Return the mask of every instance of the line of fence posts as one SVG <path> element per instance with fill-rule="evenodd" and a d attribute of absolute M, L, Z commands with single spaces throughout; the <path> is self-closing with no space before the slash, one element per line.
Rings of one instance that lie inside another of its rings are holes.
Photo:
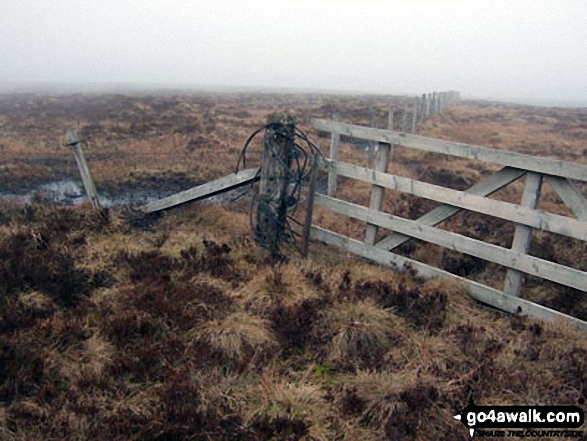
<path fill-rule="evenodd" d="M 396 111 L 391 104 L 388 108 L 388 114 L 387 129 L 393 131 L 398 124 L 400 131 L 405 132 L 408 126 L 407 122 L 409 115 L 411 132 L 415 132 L 419 124 L 441 112 L 448 106 L 460 100 L 460 93 L 456 91 L 425 93 L 421 98 L 413 98 L 411 112 L 408 105 L 408 100 L 404 98 L 401 105 L 400 118 L 395 118 Z M 367 144 L 368 168 L 381 172 L 387 172 L 392 156 L 394 146 L 386 143 L 371 141 Z M 371 196 L 370 209 L 380 210 L 384 191 L 383 187 L 374 186 Z M 340 133 L 331 132 L 330 159 L 337 162 L 340 143 Z M 335 171 L 329 171 L 328 175 L 327 196 L 335 197 L 337 190 L 337 175 Z M 376 225 L 368 224 L 366 232 L 366 242 L 372 246 L 375 242 L 378 229 Z M 509 290 L 513 292 L 519 290 L 521 275 L 517 272 L 513 272 L 507 276 L 511 278 Z M 373 106 L 370 110 L 370 127 L 377 128 L 377 109 Z M 307 255 L 307 244 L 308 238 L 304 237 L 303 255 Z M 333 116 L 334 123 L 340 121 L 338 116 L 334 111 Z"/>
<path fill-rule="evenodd" d="M 420 99 L 420 110 L 418 114 L 416 114 L 417 104 L 414 108 L 414 120 L 412 133 L 414 132 L 416 127 L 423 122 L 441 112 L 450 105 L 460 100 L 460 93 L 456 91 L 448 91 L 446 92 L 435 92 L 422 95 Z"/>
<path fill-rule="evenodd" d="M 420 97 L 408 98 L 404 98 L 398 108 L 390 105 L 388 109 L 388 122 L 387 129 L 400 131 L 406 133 L 415 133 L 419 125 L 425 121 L 441 112 L 449 106 L 460 100 L 460 93 L 455 91 L 448 91 L 446 92 L 436 92 L 424 94 Z M 367 146 L 368 154 L 368 160 L 369 168 L 373 166 L 375 158 L 378 148 L 377 143 L 372 142 Z M 373 106 L 370 111 L 370 127 L 376 128 L 377 116 L 377 109 Z M 333 120 L 338 121 L 336 114 Z"/>

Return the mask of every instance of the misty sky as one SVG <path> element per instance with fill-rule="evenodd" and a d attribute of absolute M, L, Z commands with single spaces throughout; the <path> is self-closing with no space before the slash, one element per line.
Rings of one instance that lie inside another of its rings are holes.
<path fill-rule="evenodd" d="M 587 102 L 587 0 L 486 0 L 385 1 L 365 0 L 293 0 L 289 1 L 249 0 L 0 0 L 0 82 L 37 81 L 88 83 L 134 83 L 145 84 L 307 88 L 395 94 L 402 93 L 418 94 L 434 90 L 458 90 L 466 96 L 550 101 Z"/>

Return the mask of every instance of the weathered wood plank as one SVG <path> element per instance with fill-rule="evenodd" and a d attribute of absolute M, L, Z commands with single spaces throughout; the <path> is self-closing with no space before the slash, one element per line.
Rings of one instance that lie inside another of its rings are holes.
<path fill-rule="evenodd" d="M 587 332 L 587 322 L 517 297 L 510 296 L 495 289 L 419 262 L 390 252 L 366 245 L 360 241 L 349 238 L 319 227 L 312 226 L 312 238 L 322 242 L 342 249 L 380 264 L 399 270 L 407 268 L 414 268 L 422 277 L 433 278 L 438 277 L 449 278 L 463 284 L 473 299 L 510 313 L 544 321 L 550 321 L 563 320 L 576 326 Z"/>
<path fill-rule="evenodd" d="M 212 196 L 216 194 L 222 193 L 258 180 L 258 168 L 251 168 L 221 178 L 161 199 L 142 206 L 140 210 L 146 213 L 154 212 L 170 208 L 187 202 Z"/>
<path fill-rule="evenodd" d="M 100 208 L 100 202 L 98 194 L 91 172 L 80 144 L 76 129 L 72 128 L 67 130 L 68 144 L 72 149 L 74 154 L 86 193 L 94 209 Z"/>
<path fill-rule="evenodd" d="M 339 152 L 340 148 L 340 134 L 334 131 L 331 133 L 330 158 L 334 161 L 338 161 Z M 337 177 L 336 172 L 328 172 L 328 181 L 327 194 L 332 197 L 336 196 L 337 188 Z M 333 118 L 333 122 L 338 122 L 338 115 L 334 113 Z"/>
<path fill-rule="evenodd" d="M 534 173 L 527 173 L 524 191 L 522 196 L 521 205 L 533 209 L 537 207 L 540 195 L 542 180 L 542 175 Z M 511 249 L 522 254 L 527 254 L 529 249 L 532 237 L 532 228 L 525 225 L 517 224 L 515 230 L 513 242 Z M 519 296 L 523 280 L 523 273 L 509 268 L 506 274 L 504 289 L 504 293 L 518 297 Z"/>
<path fill-rule="evenodd" d="M 486 198 L 481 196 L 415 180 L 408 178 L 379 172 L 369 169 L 346 163 L 328 161 L 324 164 L 328 170 L 332 169 L 336 171 L 338 175 L 360 180 L 369 183 L 447 204 L 522 224 L 547 231 L 552 232 L 587 241 L 587 223 L 567 217 L 540 211 L 518 205 Z"/>
<path fill-rule="evenodd" d="M 458 157 L 494 163 L 540 173 L 580 180 L 587 181 L 587 165 L 532 156 L 524 154 L 493 149 L 461 143 L 442 140 L 366 127 L 317 119 L 312 119 L 312 127 L 318 130 L 330 132 L 335 131 L 342 135 L 360 139 L 375 141 L 404 146 L 431 152 L 440 153 Z"/>
<path fill-rule="evenodd" d="M 389 144 L 380 143 L 378 147 L 378 156 L 375 170 L 381 172 L 387 172 L 390 157 L 391 147 Z M 379 186 L 374 184 L 372 190 L 370 201 L 370 209 L 377 211 L 381 209 L 384 192 L 384 187 Z M 368 224 L 366 230 L 365 243 L 369 245 L 374 245 L 375 243 L 378 230 L 377 226 L 372 224 Z"/>
<path fill-rule="evenodd" d="M 420 224 L 415 221 L 402 218 L 385 213 L 373 211 L 365 207 L 348 202 L 317 194 L 315 203 L 334 212 L 383 227 L 419 239 L 451 249 L 533 275 L 587 292 L 587 273 L 521 253 L 477 240 L 451 232 Z"/>
<path fill-rule="evenodd" d="M 505 167 L 500 170 L 486 179 L 476 184 L 464 192 L 483 196 L 487 196 L 492 194 L 523 176 L 526 172 L 522 170 Z M 461 208 L 450 205 L 441 205 L 415 220 L 422 224 L 432 226 L 436 225 L 448 219 L 461 211 Z M 394 233 L 375 244 L 379 248 L 389 250 L 393 250 L 411 238 L 399 233 Z"/>
<path fill-rule="evenodd" d="M 567 179 L 553 176 L 545 176 L 547 182 L 561 198 L 567 206 L 575 215 L 580 220 L 587 221 L 587 201 L 580 191 Z"/>

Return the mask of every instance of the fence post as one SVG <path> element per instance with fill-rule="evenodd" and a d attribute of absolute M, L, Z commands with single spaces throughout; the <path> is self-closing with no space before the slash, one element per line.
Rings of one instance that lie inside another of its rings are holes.
<path fill-rule="evenodd" d="M 412 116 L 412 121 L 411 132 L 415 134 L 417 122 L 417 112 L 418 100 L 416 97 L 414 100 Z"/>
<path fill-rule="evenodd" d="M 302 240 L 302 248 L 301 253 L 303 257 L 307 257 L 308 253 L 309 243 L 313 214 L 316 186 L 319 164 L 319 158 L 315 153 L 311 158 L 311 171 L 309 183 L 307 208 Z"/>
<path fill-rule="evenodd" d="M 537 173 L 527 173 L 526 180 L 523 195 L 522 194 L 521 206 L 536 209 L 540 196 L 542 180 L 542 175 Z M 527 254 L 532 237 L 532 227 L 524 225 L 517 224 L 515 230 L 513 242 L 511 249 L 520 253 Z M 512 269 L 508 269 L 505 280 L 504 291 L 507 294 L 519 297 L 522 283 L 524 277 L 523 273 Z"/>
<path fill-rule="evenodd" d="M 387 130 L 393 131 L 394 129 L 394 112 L 392 106 L 389 106 L 388 117 L 388 123 Z"/>
<path fill-rule="evenodd" d="M 423 94 L 421 99 L 420 116 L 419 114 L 420 122 L 423 122 L 426 118 L 426 94 Z"/>
<path fill-rule="evenodd" d="M 284 114 L 273 114 L 268 117 L 268 127 L 265 133 L 264 142 L 263 164 L 261 171 L 258 200 L 257 222 L 255 234 L 260 240 L 271 252 L 274 257 L 279 254 L 279 245 L 284 236 L 288 202 L 285 197 L 288 184 L 288 173 L 290 173 L 296 122 L 292 116 Z"/>
<path fill-rule="evenodd" d="M 330 157 L 331 161 L 338 161 L 339 152 L 340 144 L 340 133 L 333 131 L 331 134 Z M 328 185 L 327 192 L 328 196 L 335 197 L 337 190 L 337 175 L 336 171 L 328 171 Z M 333 121 L 337 123 L 339 119 L 338 116 L 335 112 L 333 115 Z"/>
<path fill-rule="evenodd" d="M 88 165 L 86 160 L 75 128 L 71 128 L 67 130 L 68 144 L 72 149 L 74 154 L 86 193 L 94 209 L 100 209 L 100 203 L 97 191 Z"/>
<path fill-rule="evenodd" d="M 401 127 L 401 131 L 405 133 L 406 132 L 407 118 L 407 103 L 405 99 L 404 99 L 402 103 L 402 114 Z"/>

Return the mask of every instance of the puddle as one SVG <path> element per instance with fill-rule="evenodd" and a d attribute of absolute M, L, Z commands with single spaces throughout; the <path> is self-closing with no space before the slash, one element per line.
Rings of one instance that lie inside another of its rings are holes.
<path fill-rule="evenodd" d="M 78 205 L 87 199 L 82 183 L 69 179 L 56 181 L 41 185 L 30 191 L 22 193 L 16 193 L 0 192 L 0 200 L 15 200 L 21 202 L 29 203 L 35 200 L 52 202 L 67 205 Z M 123 191 L 112 194 L 105 192 L 99 192 L 99 198 L 102 205 L 106 207 L 114 207 L 126 205 L 142 205 L 156 200 L 169 195 L 169 192 L 158 192 L 154 190 L 145 191 L 137 190 L 127 192 Z"/>
<path fill-rule="evenodd" d="M 56 203 L 66 205 L 78 205 L 87 199 L 82 182 L 69 179 L 64 179 L 43 184 L 27 192 L 0 192 L 0 200 L 14 200 L 19 202 L 28 203 L 35 201 Z M 155 201 L 186 189 L 178 189 L 174 191 L 168 188 L 161 190 L 151 188 L 144 190 L 134 188 L 127 190 L 120 190 L 115 193 L 98 190 L 100 201 L 103 207 L 140 206 Z M 214 204 L 230 203 L 242 197 L 250 197 L 248 185 L 238 188 L 203 199 L 203 201 Z M 326 192 L 326 179 L 319 179 L 317 183 L 317 191 L 321 193 Z"/>
<path fill-rule="evenodd" d="M 43 184 L 27 192 L 0 192 L 0 200 L 13 200 L 29 204 L 33 201 L 56 203 L 66 205 L 79 205 L 87 199 L 82 182 L 68 179 Z M 155 201 L 186 189 L 178 189 L 173 191 L 168 188 L 164 190 L 151 189 L 143 190 L 134 188 L 130 190 L 122 190 L 112 193 L 98 190 L 100 201 L 103 207 L 140 206 Z M 208 197 L 205 201 L 212 203 L 230 203 L 246 192 L 246 187 Z"/>

